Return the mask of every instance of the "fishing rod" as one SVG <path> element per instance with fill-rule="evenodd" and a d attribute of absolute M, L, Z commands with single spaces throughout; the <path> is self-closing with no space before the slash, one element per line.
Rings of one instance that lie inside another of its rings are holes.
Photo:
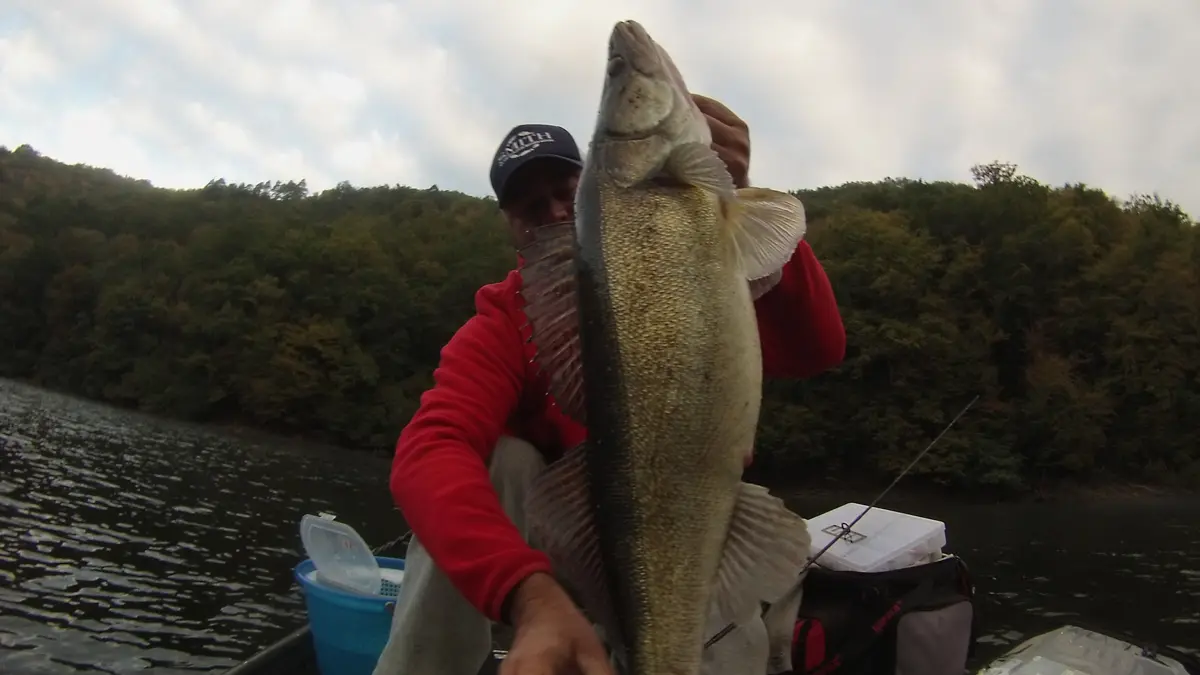
<path fill-rule="evenodd" d="M 409 529 L 396 538 L 379 546 L 372 550 L 372 555 L 380 555 L 382 552 L 390 550 L 409 539 L 412 535 L 411 529 Z"/>
<path fill-rule="evenodd" d="M 895 487 L 954 425 L 979 399 L 980 395 L 976 394 L 967 404 L 942 430 L 896 477 L 889 486 L 882 491 L 855 519 L 848 524 L 841 524 L 839 533 L 835 536 L 815 555 L 810 557 L 798 574 L 802 575 L 825 553 L 837 542 L 847 536 L 855 525 L 870 511 Z M 703 645 L 705 650 L 730 633 L 736 626 L 736 622 L 730 622 Z"/>

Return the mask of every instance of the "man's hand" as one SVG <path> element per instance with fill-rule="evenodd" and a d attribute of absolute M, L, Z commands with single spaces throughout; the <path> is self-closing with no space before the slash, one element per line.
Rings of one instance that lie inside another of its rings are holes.
<path fill-rule="evenodd" d="M 707 97 L 693 94 L 692 98 L 706 118 L 712 134 L 712 146 L 726 165 L 736 188 L 748 187 L 748 172 L 750 152 L 749 132 L 746 123 L 724 105 Z"/>
<path fill-rule="evenodd" d="M 500 668 L 500 675 L 615 675 L 596 630 L 575 605 L 564 589 L 549 574 L 537 573 L 527 578 L 514 590 L 510 614 L 515 633 L 511 647 Z"/>
<path fill-rule="evenodd" d="M 712 146 L 726 165 L 736 188 L 748 187 L 748 173 L 750 146 L 748 127 L 743 120 L 721 103 L 705 96 L 693 94 L 693 99 L 705 117 L 712 134 Z M 757 300 L 774 288 L 782 278 L 782 269 L 769 276 L 750 282 L 752 299 Z M 751 462 L 748 456 L 746 464 Z"/>

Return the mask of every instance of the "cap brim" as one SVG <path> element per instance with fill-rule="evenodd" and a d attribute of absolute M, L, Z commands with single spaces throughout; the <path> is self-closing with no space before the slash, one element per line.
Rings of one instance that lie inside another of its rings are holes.
<path fill-rule="evenodd" d="M 583 163 L 580 159 L 559 154 L 537 154 L 519 158 L 513 161 L 512 165 L 497 191 L 496 196 L 499 204 L 504 204 L 504 196 L 513 177 L 521 169 L 530 163 L 546 160 L 555 160 L 564 162 L 582 169 Z"/>

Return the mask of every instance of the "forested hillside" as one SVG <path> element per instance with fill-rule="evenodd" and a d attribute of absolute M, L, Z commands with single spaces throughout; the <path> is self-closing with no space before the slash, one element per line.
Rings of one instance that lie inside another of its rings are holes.
<path fill-rule="evenodd" d="M 1173 204 L 1149 197 L 1123 202 L 1087 186 L 1047 187 L 1001 163 L 974 168 L 975 185 L 894 180 L 800 191 L 811 219 L 809 238 L 834 284 L 846 323 L 849 349 L 843 366 L 809 381 L 769 383 L 755 467 L 777 477 L 895 475 L 975 393 L 982 399 L 913 472 L 928 480 L 957 487 L 1023 489 L 1060 480 L 1138 480 L 1200 486 L 1200 238 L 1192 221 Z M 0 151 L 0 374 L 116 403 L 197 421 L 235 422 L 322 438 L 353 446 L 387 449 L 415 408 L 445 340 L 470 315 L 474 290 L 502 277 L 515 260 L 493 201 L 430 188 L 340 186 L 314 195 L 300 182 L 234 186 L 218 180 L 196 190 L 164 190 L 98 168 L 64 165 L 24 147 Z"/>

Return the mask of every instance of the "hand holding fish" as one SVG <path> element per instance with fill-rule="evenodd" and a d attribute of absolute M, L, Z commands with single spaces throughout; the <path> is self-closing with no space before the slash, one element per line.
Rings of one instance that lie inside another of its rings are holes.
<path fill-rule="evenodd" d="M 512 603 L 511 616 L 515 631 L 511 648 L 501 665 L 500 675 L 614 675 L 610 661 L 594 627 L 585 617 L 558 582 L 548 575 L 539 573 L 529 577 L 517 587 Z"/>
<path fill-rule="evenodd" d="M 743 188 L 748 186 L 748 172 L 750 152 L 750 142 L 747 124 L 727 107 L 716 100 L 701 95 L 691 94 L 692 98 L 704 116 L 712 135 L 712 146 L 726 166 L 732 178 L 735 187 Z"/>
<path fill-rule="evenodd" d="M 749 187 L 748 172 L 750 152 L 749 134 L 747 124 L 727 107 L 718 101 L 701 95 L 691 94 L 693 100 L 704 116 L 712 136 L 712 147 L 725 165 L 729 172 L 735 187 L 740 188 Z M 782 269 L 768 276 L 750 282 L 752 298 L 756 300 L 774 288 L 782 278 Z"/>

